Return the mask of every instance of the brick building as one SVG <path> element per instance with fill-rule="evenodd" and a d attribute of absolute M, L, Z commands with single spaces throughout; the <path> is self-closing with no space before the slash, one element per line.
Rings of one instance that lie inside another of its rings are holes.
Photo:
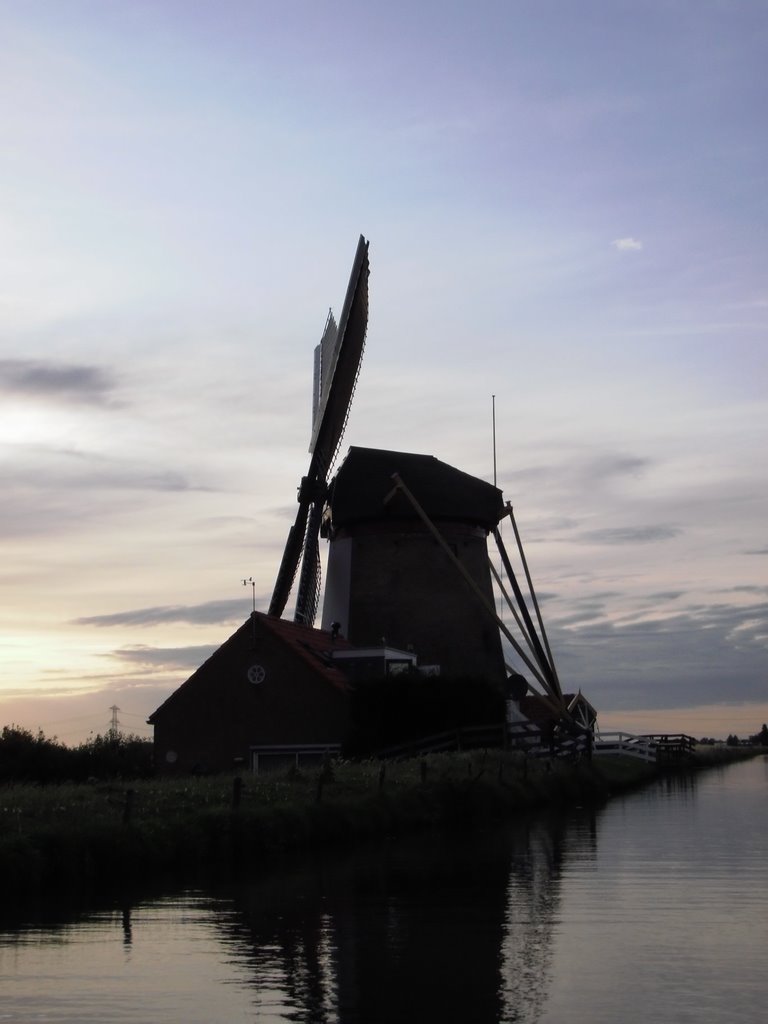
<path fill-rule="evenodd" d="M 154 728 L 155 764 L 163 772 L 222 771 L 237 767 L 259 771 L 316 763 L 339 750 L 349 731 L 349 682 L 363 671 L 367 677 L 401 669 L 404 665 L 415 664 L 415 655 L 380 645 L 366 649 L 354 649 L 343 637 L 256 612 L 147 719 Z"/>

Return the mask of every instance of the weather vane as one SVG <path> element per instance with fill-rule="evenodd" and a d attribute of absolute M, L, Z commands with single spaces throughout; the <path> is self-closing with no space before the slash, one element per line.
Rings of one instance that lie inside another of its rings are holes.
<path fill-rule="evenodd" d="M 242 581 L 243 586 L 247 586 L 250 584 L 252 588 L 252 608 L 254 615 L 256 610 L 255 592 L 255 588 L 256 584 L 252 576 L 247 578 L 243 578 Z"/>

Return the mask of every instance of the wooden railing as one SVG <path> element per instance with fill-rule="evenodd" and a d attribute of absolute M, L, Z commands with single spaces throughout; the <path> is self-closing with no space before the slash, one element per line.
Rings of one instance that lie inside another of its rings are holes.
<path fill-rule="evenodd" d="M 550 737 L 543 736 L 540 727 L 529 721 L 520 721 L 506 724 L 505 730 L 506 738 L 506 746 L 523 750 L 531 757 L 575 757 L 585 755 L 590 753 L 587 734 L 583 733 L 571 734 L 559 731 Z"/>
<path fill-rule="evenodd" d="M 675 760 L 690 756 L 694 751 L 697 741 L 692 737 L 685 734 L 649 734 L 647 738 L 656 744 L 656 760 Z"/>
<path fill-rule="evenodd" d="M 571 735 L 559 733 L 551 740 L 543 736 L 539 727 L 530 722 L 516 722 L 499 725 L 470 726 L 442 732 L 379 750 L 375 756 L 384 759 L 408 758 L 430 753 L 461 750 L 497 748 L 516 748 L 533 757 L 569 757 L 619 755 L 654 762 L 685 759 L 692 753 L 696 742 L 694 738 L 684 734 L 633 734 L 626 732 L 600 733 L 590 741 L 586 734 Z"/>
<path fill-rule="evenodd" d="M 415 739 L 409 742 L 377 751 L 376 756 L 385 759 L 394 759 L 418 756 L 424 754 L 456 750 L 514 748 L 522 750 L 531 757 L 559 757 L 578 756 L 588 752 L 586 736 L 582 735 L 572 736 L 560 734 L 553 743 L 543 739 L 540 728 L 531 722 L 517 722 L 492 725 L 469 726 Z"/>
<path fill-rule="evenodd" d="M 384 759 L 393 759 L 413 757 L 423 754 L 458 750 L 496 748 L 505 746 L 505 731 L 503 725 L 481 725 L 463 727 L 420 738 L 398 745 L 378 750 L 375 756 Z"/>
<path fill-rule="evenodd" d="M 685 759 L 692 754 L 696 743 L 694 738 L 685 734 L 633 734 L 622 732 L 601 733 L 595 739 L 592 750 L 597 756 L 615 754 L 643 759 L 650 762 L 654 762 Z"/>
<path fill-rule="evenodd" d="M 656 748 L 650 737 L 643 735 L 637 735 L 624 732 L 612 732 L 610 733 L 602 733 L 595 740 L 593 746 L 593 753 L 598 756 L 613 755 L 627 756 L 651 762 L 656 762 Z"/>

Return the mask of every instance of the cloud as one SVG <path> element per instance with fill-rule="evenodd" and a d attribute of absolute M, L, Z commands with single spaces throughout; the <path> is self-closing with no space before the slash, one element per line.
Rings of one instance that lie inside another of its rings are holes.
<path fill-rule="evenodd" d="M 594 480 L 600 480 L 630 475 L 636 477 L 652 464 L 652 460 L 644 457 L 614 453 L 607 453 L 603 456 L 586 462 L 582 469 L 585 476 Z"/>
<path fill-rule="evenodd" d="M 71 452 L 48 450 L 29 445 L 4 445 L 0 444 L 0 455 L 5 461 L 3 501 L 0 505 L 0 533 L 5 539 L 44 535 L 51 540 L 98 525 L 99 532 L 117 515 L 124 515 L 127 509 L 144 509 L 147 505 L 146 494 L 181 495 L 193 492 L 211 492 L 214 488 L 191 480 L 178 470 L 144 464 L 140 461 Z"/>
<path fill-rule="evenodd" d="M 4 537 L 31 535 L 47 532 L 53 537 L 72 527 L 95 521 L 102 523 L 115 511 L 126 508 L 126 502 L 143 501 L 145 493 L 160 494 L 213 493 L 217 488 L 204 480 L 190 478 L 180 466 L 169 467 L 173 454 L 155 450 L 128 456 L 45 446 L 41 444 L 13 443 L 5 444 L 0 440 L 0 460 L 4 462 L 3 501 L 0 505 L 0 532 Z M 195 475 L 199 476 L 199 469 L 195 467 Z"/>
<path fill-rule="evenodd" d="M 148 669 L 154 673 L 160 670 L 195 670 L 212 655 L 217 648 L 216 644 L 173 648 L 158 648 L 142 645 L 120 648 L 109 653 L 109 657 L 122 661 L 136 667 Z"/>
<path fill-rule="evenodd" d="M 553 591 L 540 591 L 536 590 L 536 596 L 540 605 L 550 601 L 556 600 L 559 596 L 557 592 Z"/>
<path fill-rule="evenodd" d="M 638 251 L 643 249 L 643 242 L 630 236 L 622 238 L 614 239 L 611 244 L 620 252 L 629 251 Z"/>
<path fill-rule="evenodd" d="M 576 607 L 570 614 L 560 617 L 557 621 L 558 627 L 563 628 L 574 626 L 584 623 L 598 621 L 604 621 L 605 617 L 605 607 L 602 601 L 596 600 L 587 600 L 579 602 L 574 602 Z"/>
<path fill-rule="evenodd" d="M 128 626 L 152 626 L 174 622 L 201 625 L 223 624 L 244 621 L 247 616 L 248 600 L 216 600 L 190 606 L 179 605 L 150 607 L 103 615 L 83 617 L 73 620 L 73 624 L 103 627 Z"/>
<path fill-rule="evenodd" d="M 142 461 L 73 450 L 48 448 L 31 445 L 0 445 L 0 452 L 7 453 L 9 461 L 14 460 L 5 476 L 6 487 L 17 487 L 25 494 L 39 490 L 59 494 L 68 488 L 80 493 L 84 490 L 145 490 L 162 492 L 197 491 L 211 491 L 209 486 L 192 483 L 176 469 L 156 468 Z"/>
<path fill-rule="evenodd" d="M 636 477 L 653 465 L 653 460 L 647 457 L 621 452 L 606 451 L 600 455 L 585 457 L 579 453 L 566 459 L 558 458 L 557 461 L 520 468 L 516 466 L 502 469 L 504 479 L 517 482 L 526 482 L 538 484 L 556 479 L 578 479 L 589 484 L 618 477 Z"/>
<path fill-rule="evenodd" d="M 594 601 L 586 600 L 570 608 L 561 619 L 551 615 L 547 629 L 563 687 L 570 691 L 581 687 L 598 709 L 615 710 L 637 708 L 671 708 L 726 701 L 764 702 L 768 696 L 765 661 L 768 626 L 768 604 L 761 602 L 740 608 L 724 604 L 698 604 L 673 616 L 643 617 L 624 623 L 609 619 L 611 608 L 606 605 L 603 619 L 596 622 Z"/>
<path fill-rule="evenodd" d="M 578 543 L 609 545 L 649 543 L 670 539 L 680 534 L 681 530 L 676 527 L 661 525 L 650 525 L 646 526 L 607 528 L 584 532 L 572 538 Z"/>
<path fill-rule="evenodd" d="M 104 404 L 113 390 L 115 383 L 108 373 L 98 366 L 60 363 L 53 363 L 31 360 L 3 359 L 0 363 L 0 392 L 10 395 L 17 394 L 58 399 L 70 402 Z"/>

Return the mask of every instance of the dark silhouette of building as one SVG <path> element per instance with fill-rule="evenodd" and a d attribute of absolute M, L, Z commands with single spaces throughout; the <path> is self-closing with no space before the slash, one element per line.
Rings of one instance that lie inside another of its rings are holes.
<path fill-rule="evenodd" d="M 338 752 L 350 729 L 349 686 L 360 677 L 369 679 L 416 665 L 416 655 L 379 644 L 369 648 L 354 648 L 336 629 L 324 631 L 256 612 L 148 718 L 154 729 L 154 749 L 156 766 L 163 771 L 220 771 L 242 766 L 261 771 L 320 763 L 327 756 Z"/>
<path fill-rule="evenodd" d="M 397 648 L 416 650 L 421 666 L 433 665 L 440 674 L 482 676 L 501 685 L 506 677 L 500 634 L 497 623 L 401 489 L 395 489 L 395 474 L 407 487 L 431 523 L 491 607 L 494 603 L 486 539 L 504 511 L 501 491 L 431 456 L 375 449 L 352 447 L 330 486 L 324 534 L 331 540 L 323 612 L 323 626 L 327 629 L 334 620 L 340 622 L 345 636 L 355 645 L 381 643 L 383 638 Z"/>
<path fill-rule="evenodd" d="M 282 765 L 298 757 L 320 759 L 326 751 L 337 750 L 348 726 L 348 704 L 345 675 L 331 662 L 332 650 L 349 647 L 343 638 L 256 612 L 149 717 L 154 729 L 155 760 L 158 768 L 166 770 L 225 770 L 239 764 L 263 767 L 267 764 Z"/>

